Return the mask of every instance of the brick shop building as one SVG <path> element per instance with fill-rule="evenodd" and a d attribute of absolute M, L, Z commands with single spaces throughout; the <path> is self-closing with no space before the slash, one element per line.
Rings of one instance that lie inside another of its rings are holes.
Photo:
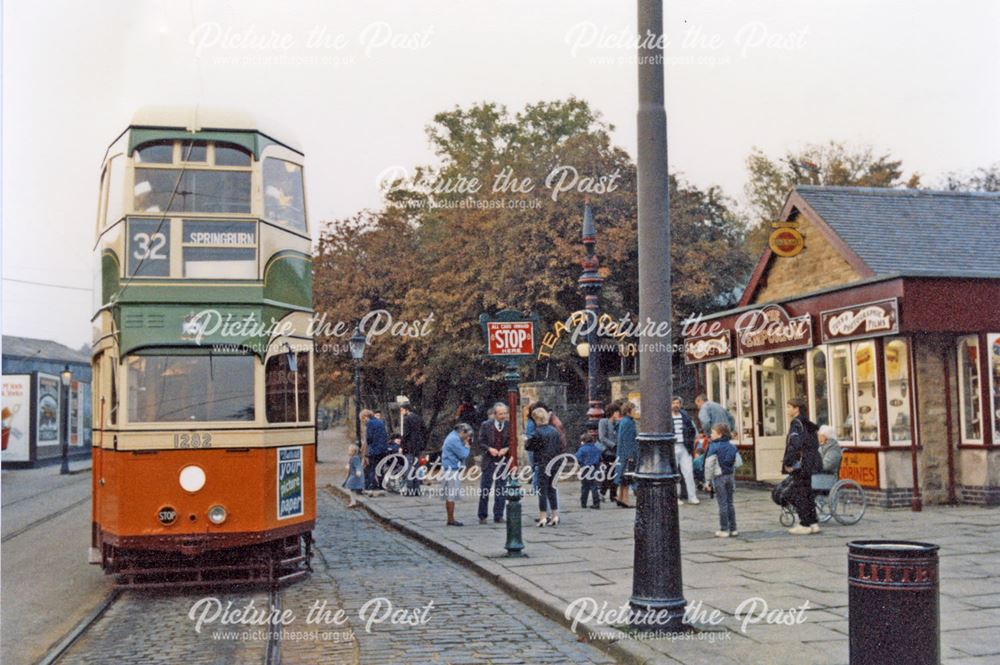
<path fill-rule="evenodd" d="M 736 437 L 746 460 L 742 475 L 757 480 L 779 480 L 787 426 L 785 402 L 798 394 L 808 399 L 810 420 L 832 426 L 845 450 L 841 476 L 854 478 L 883 506 L 908 506 L 915 497 L 931 503 L 1000 504 L 1000 194 L 803 186 L 791 191 L 771 239 L 736 308 L 709 315 L 685 331 L 686 362 L 698 365 L 699 379 L 710 398 L 726 406 L 738 421 Z"/>

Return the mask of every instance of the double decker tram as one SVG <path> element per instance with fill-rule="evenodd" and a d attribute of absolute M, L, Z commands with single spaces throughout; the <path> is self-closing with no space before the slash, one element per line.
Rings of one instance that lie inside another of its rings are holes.
<path fill-rule="evenodd" d="M 90 558 L 124 586 L 174 586 L 235 582 L 287 582 L 308 574 L 315 512 L 313 344 L 307 327 L 312 314 L 311 241 L 306 219 L 302 151 L 287 141 L 269 135 L 247 114 L 199 109 L 144 109 L 109 147 L 103 164 L 96 234 L 95 309 L 93 321 L 93 532 Z"/>

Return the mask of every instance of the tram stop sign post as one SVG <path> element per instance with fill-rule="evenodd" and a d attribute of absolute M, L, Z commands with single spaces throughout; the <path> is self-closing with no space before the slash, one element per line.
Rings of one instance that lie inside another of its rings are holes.
<path fill-rule="evenodd" d="M 481 314 L 480 321 L 487 344 L 487 355 L 506 364 L 508 369 L 505 375 L 508 396 L 509 426 L 508 480 L 506 490 L 507 537 L 505 547 L 509 557 L 523 556 L 521 491 L 514 472 L 518 466 L 516 422 L 518 403 L 518 386 L 519 378 L 517 366 L 520 361 L 531 359 L 536 355 L 538 320 L 537 314 L 526 315 L 514 310 L 507 309 L 499 312 L 492 316 L 487 313 Z"/>

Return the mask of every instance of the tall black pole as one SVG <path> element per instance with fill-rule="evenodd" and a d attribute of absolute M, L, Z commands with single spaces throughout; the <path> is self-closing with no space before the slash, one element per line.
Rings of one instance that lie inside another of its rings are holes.
<path fill-rule="evenodd" d="M 355 359 L 354 366 L 355 400 L 355 406 L 356 444 L 360 451 L 361 445 L 361 394 L 360 371 L 360 361 Z"/>
<path fill-rule="evenodd" d="M 588 316 L 587 344 L 589 349 L 588 358 L 588 402 L 587 421 L 588 431 L 597 432 L 599 421 L 604 415 L 601 397 L 601 384 L 600 369 L 597 345 L 599 339 L 596 325 L 599 315 L 599 298 L 602 287 L 603 280 L 598 271 L 599 261 L 595 254 L 596 232 L 591 206 L 588 200 L 585 205 L 582 238 L 586 251 L 586 255 L 582 262 L 583 271 L 578 281 L 579 286 L 585 297 L 585 306 Z"/>
<path fill-rule="evenodd" d="M 641 411 L 637 470 L 634 476 L 637 486 L 633 586 L 630 602 L 633 628 L 657 630 L 681 630 L 685 604 L 681 573 L 680 540 L 675 482 L 677 478 L 673 451 L 674 437 L 670 409 L 672 389 L 672 346 L 670 337 L 653 337 L 650 329 L 671 322 L 670 239 L 668 208 L 667 132 L 664 93 L 662 0 L 638 0 L 638 33 L 644 37 L 638 49 L 638 238 L 639 260 L 639 320 L 644 325 L 639 348 Z"/>
<path fill-rule="evenodd" d="M 69 385 L 63 385 L 62 379 L 60 385 L 61 395 L 63 408 L 61 415 L 61 425 L 60 430 L 61 436 L 60 440 L 61 448 L 61 462 L 60 475 L 69 475 L 70 471 L 68 463 L 68 447 L 69 419 L 71 412 L 69 401 Z"/>

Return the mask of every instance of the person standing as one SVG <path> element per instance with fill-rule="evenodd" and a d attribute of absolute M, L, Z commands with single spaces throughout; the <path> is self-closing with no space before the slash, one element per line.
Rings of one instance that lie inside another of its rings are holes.
<path fill-rule="evenodd" d="M 711 442 L 706 453 L 705 472 L 706 484 L 711 483 L 714 488 L 719 510 L 720 529 L 714 533 L 716 537 L 725 538 L 738 535 L 733 497 L 735 487 L 734 476 L 736 459 L 738 452 L 735 446 L 731 443 L 729 427 L 722 423 L 715 424 L 710 433 Z"/>
<path fill-rule="evenodd" d="M 347 467 L 348 473 L 343 485 L 349 492 L 349 502 L 348 507 L 354 507 L 358 505 L 356 498 L 356 494 L 361 494 L 365 486 L 363 462 L 358 446 L 352 444 L 347 451 L 350 456 L 349 463 Z"/>
<path fill-rule="evenodd" d="M 548 526 L 555 527 L 559 523 L 557 494 L 554 485 L 555 468 L 549 468 L 549 463 L 561 454 L 563 448 L 559 432 L 550 422 L 550 413 L 539 406 L 531 412 L 531 417 L 535 424 L 534 432 L 526 443 L 526 448 L 534 453 L 533 474 L 538 477 L 539 516 L 535 524 L 540 527 Z"/>
<path fill-rule="evenodd" d="M 453 430 L 447 436 L 442 447 L 441 462 L 443 473 L 442 486 L 446 509 L 447 521 L 447 526 L 465 526 L 462 522 L 456 520 L 454 514 L 455 502 L 459 500 L 461 493 L 461 472 L 464 467 L 465 461 L 469 454 L 472 429 L 467 423 L 458 423 Z"/>
<path fill-rule="evenodd" d="M 402 450 L 407 462 L 407 474 L 403 492 L 404 495 L 418 496 L 420 492 L 420 478 L 419 473 L 420 458 L 425 446 L 423 421 L 421 417 L 413 411 L 410 401 L 405 396 L 397 399 L 400 408 L 402 437 Z"/>
<path fill-rule="evenodd" d="M 818 427 L 806 417 L 806 400 L 802 397 L 794 397 L 787 402 L 786 413 L 791 420 L 782 463 L 784 472 L 791 474 L 792 482 L 788 495 L 788 500 L 794 507 L 799 517 L 800 524 L 789 529 L 789 533 L 796 535 L 816 534 L 820 532 L 811 482 L 812 474 L 822 472 L 823 462 L 819 452 L 817 433 Z"/>
<path fill-rule="evenodd" d="M 628 503 L 631 480 L 625 475 L 633 472 L 636 464 L 638 451 L 637 442 L 637 431 L 636 424 L 633 418 L 634 406 L 630 401 L 624 401 L 617 416 L 616 472 L 616 484 L 618 488 L 618 495 L 615 501 L 620 507 L 627 508 L 632 506 Z"/>
<path fill-rule="evenodd" d="M 509 450 L 509 412 L 506 404 L 497 403 L 490 410 L 492 416 L 481 424 L 477 441 L 478 450 L 481 455 L 480 465 L 481 473 L 478 512 L 479 524 L 487 523 L 490 495 L 493 494 L 493 521 L 497 523 L 504 522 L 506 469 L 506 457 Z"/>
<path fill-rule="evenodd" d="M 709 400 L 704 393 L 695 396 L 695 404 L 699 411 L 699 419 L 701 426 L 701 432 L 710 433 L 713 426 L 717 424 L 725 424 L 731 431 L 735 429 L 735 421 L 732 415 L 721 405 L 716 402 Z"/>
<path fill-rule="evenodd" d="M 693 420 L 682 408 L 683 404 L 681 397 L 673 397 L 672 402 L 672 410 L 673 428 L 675 436 L 674 450 L 676 467 L 679 471 L 684 483 L 687 499 L 690 504 L 699 504 L 700 502 L 697 496 L 693 470 L 693 456 L 695 439 L 697 435 L 697 430 Z M 684 504 L 683 500 L 679 499 L 679 504 Z"/>
<path fill-rule="evenodd" d="M 600 470 L 601 458 L 601 453 L 594 441 L 591 433 L 582 435 L 581 444 L 577 451 L 575 456 L 580 467 L 581 489 L 581 508 L 587 508 L 588 497 L 592 499 L 591 508 L 600 509 L 600 500 L 597 476 Z"/>
<path fill-rule="evenodd" d="M 366 409 L 361 412 L 361 420 L 364 425 L 366 472 L 366 489 L 371 496 L 382 494 L 382 478 L 379 472 L 379 465 L 388 453 L 388 435 L 384 422 L 380 419 L 375 417 L 371 410 Z"/>
<path fill-rule="evenodd" d="M 616 457 L 617 436 L 615 415 L 620 411 L 620 402 L 616 401 L 610 403 L 605 407 L 604 416 L 598 422 L 598 439 L 596 444 L 601 453 L 601 471 L 600 494 L 610 499 L 614 497 L 614 464 Z"/>

